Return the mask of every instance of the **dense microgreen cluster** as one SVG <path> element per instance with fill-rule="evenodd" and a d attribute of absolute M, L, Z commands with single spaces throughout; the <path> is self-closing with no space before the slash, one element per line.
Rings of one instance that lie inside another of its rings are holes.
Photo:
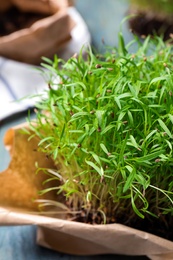
<path fill-rule="evenodd" d="M 125 46 L 122 34 L 120 32 L 118 48 L 108 48 L 105 54 L 97 55 L 88 46 L 84 58 L 82 49 L 80 54 L 72 57 L 66 62 L 55 57 L 53 61 L 45 58 L 42 65 L 46 70 L 46 74 L 49 79 L 48 88 L 37 105 L 37 115 L 36 124 L 29 123 L 31 128 L 40 139 L 39 148 L 55 161 L 57 169 L 47 171 L 53 176 L 50 180 L 56 178 L 60 181 L 60 185 L 52 188 L 63 194 L 74 211 L 84 210 L 85 212 L 94 214 L 99 212 L 103 217 L 103 221 L 107 223 L 113 222 L 118 215 L 134 216 L 135 212 L 141 219 L 149 214 L 158 217 L 166 214 L 173 215 L 173 99 L 173 77 L 172 46 L 168 43 L 164 43 L 161 38 L 157 37 L 152 38 L 148 37 L 142 42 L 136 37 L 132 42 Z M 138 45 L 137 50 L 135 54 L 130 53 L 129 48 L 134 43 Z"/>

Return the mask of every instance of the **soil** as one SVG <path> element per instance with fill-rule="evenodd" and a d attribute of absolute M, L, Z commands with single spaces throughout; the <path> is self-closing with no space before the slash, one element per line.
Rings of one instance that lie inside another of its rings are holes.
<path fill-rule="evenodd" d="M 144 219 L 142 219 L 138 217 L 131 219 L 130 223 L 127 218 L 126 220 L 121 219 L 120 218 L 119 223 L 124 224 L 130 227 L 146 232 L 153 234 L 160 237 L 164 238 L 168 240 L 173 241 L 173 224 L 172 217 L 164 216 L 162 216 L 158 218 L 152 217 L 147 217 Z"/>
<path fill-rule="evenodd" d="M 154 217 L 148 215 L 143 219 L 139 217 L 134 213 L 131 212 L 130 215 L 124 214 L 119 212 L 118 215 L 115 211 L 115 215 L 107 216 L 107 220 L 106 224 L 110 224 L 117 223 L 125 225 L 130 227 L 136 229 L 153 234 L 154 235 L 164 238 L 168 240 L 173 241 L 173 221 L 172 216 L 164 215 L 159 216 L 158 218 Z M 67 217 L 68 220 L 76 221 L 78 222 L 97 225 L 98 224 L 102 224 L 104 223 L 103 216 L 100 212 L 97 212 L 93 210 L 88 213 L 87 212 L 86 210 L 82 210 L 79 208 L 79 213 L 75 215 L 71 214 L 68 214 Z"/>
<path fill-rule="evenodd" d="M 2 13 L 0 13 L 0 37 L 8 35 L 14 32 L 22 29 L 31 27 L 31 25 L 37 21 L 46 17 L 47 17 L 46 15 L 35 13 L 28 12 L 28 13 L 21 12 L 20 10 L 15 7 L 11 7 L 6 11 Z"/>
<path fill-rule="evenodd" d="M 168 40 L 168 39 L 172 38 L 173 32 L 173 21 L 170 21 L 170 19 L 159 18 L 155 15 L 154 14 L 149 16 L 144 12 L 138 11 L 134 17 L 129 20 L 129 26 L 133 33 L 134 33 L 140 36 L 154 35 L 155 34 L 163 37 L 164 40 Z M 133 15 L 133 11 L 129 11 L 130 16 L 132 13 Z"/>

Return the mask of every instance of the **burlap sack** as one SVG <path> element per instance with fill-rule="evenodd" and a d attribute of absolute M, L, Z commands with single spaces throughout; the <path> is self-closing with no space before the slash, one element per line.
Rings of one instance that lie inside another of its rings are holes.
<path fill-rule="evenodd" d="M 48 189 L 53 185 L 58 185 L 57 181 L 53 180 L 49 183 L 50 182 L 44 182 L 47 180 L 48 176 L 43 172 L 45 167 L 51 168 L 55 167 L 53 162 L 50 158 L 46 157 L 42 153 L 37 151 L 37 145 L 39 140 L 36 138 L 29 140 L 27 135 L 21 132 L 23 130 L 19 128 L 12 128 L 14 129 L 9 129 L 7 134 L 5 135 L 4 140 L 6 147 L 10 154 L 12 159 L 7 169 L 0 173 L 0 205 L 8 207 L 22 208 L 25 210 L 38 211 L 39 207 L 38 199 L 48 199 L 52 200 L 57 199 L 57 195 L 56 191 L 49 192 L 44 194 L 39 194 L 39 190 Z M 36 175 L 37 169 L 36 162 L 40 168 L 40 170 Z"/>
<path fill-rule="evenodd" d="M 69 41 L 71 37 L 71 31 L 75 24 L 73 20 L 69 15 L 67 9 L 71 1 L 65 0 L 8 0 L 6 1 L 0 0 L 0 15 L 2 15 L 6 12 L 11 8 L 17 8 L 20 12 L 29 13 L 36 13 L 44 15 L 46 17 L 36 21 L 29 27 L 24 28 L 15 31 L 7 35 L 2 35 L 0 38 L 0 56 L 19 61 L 36 65 L 40 64 L 42 56 L 52 58 L 54 54 L 55 54 L 62 50 Z"/>

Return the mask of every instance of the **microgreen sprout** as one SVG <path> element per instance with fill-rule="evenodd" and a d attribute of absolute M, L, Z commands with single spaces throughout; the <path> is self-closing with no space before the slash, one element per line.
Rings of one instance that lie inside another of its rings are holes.
<path fill-rule="evenodd" d="M 55 161 L 57 168 L 52 176 L 61 182 L 57 192 L 63 194 L 71 210 L 85 212 L 85 217 L 92 215 L 92 222 L 111 223 L 125 215 L 128 217 L 136 215 L 141 218 L 149 217 L 172 216 L 173 211 L 173 79 L 172 46 L 168 43 L 164 43 L 160 37 L 147 37 L 142 43 L 137 37 L 132 41 L 138 44 L 138 48 L 135 54 L 130 53 L 129 49 L 132 42 L 125 46 L 122 34 L 120 32 L 118 48 L 108 48 L 103 55 L 97 55 L 87 46 L 87 57 L 82 57 L 83 49 L 79 55 L 75 55 L 65 62 L 56 58 L 52 61 L 45 58 L 42 66 L 46 68 L 50 77 L 46 94 L 37 105 L 36 123 L 30 123 L 31 128 L 40 139 L 39 148 Z"/>

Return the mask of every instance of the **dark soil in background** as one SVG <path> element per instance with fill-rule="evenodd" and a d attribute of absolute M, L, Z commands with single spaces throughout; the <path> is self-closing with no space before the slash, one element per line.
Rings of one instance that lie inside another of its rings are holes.
<path fill-rule="evenodd" d="M 24 12 L 21 12 L 18 8 L 14 7 L 12 7 L 6 11 L 2 13 L 0 13 L 0 36 L 3 36 L 8 35 L 14 32 L 22 29 L 31 27 L 31 25 L 37 21 L 46 17 L 48 16 L 42 14 L 36 13 L 27 12 L 29 13 Z"/>
<path fill-rule="evenodd" d="M 159 36 L 163 36 L 163 39 L 166 40 L 172 38 L 173 34 L 173 19 L 171 23 L 171 21 L 165 19 L 161 19 L 157 18 L 153 13 L 153 16 L 149 16 L 144 12 L 137 12 L 136 14 L 135 12 L 135 17 L 130 18 L 129 22 L 129 26 L 133 33 L 134 33 L 140 36 L 154 35 L 155 34 Z M 129 11 L 128 14 L 133 15 L 133 11 Z"/>

